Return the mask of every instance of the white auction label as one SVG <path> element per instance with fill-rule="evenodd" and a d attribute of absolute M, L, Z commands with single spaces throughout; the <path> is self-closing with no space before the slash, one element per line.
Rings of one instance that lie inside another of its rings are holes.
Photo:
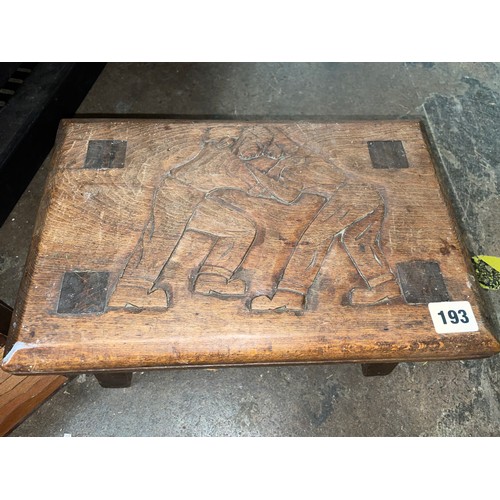
<path fill-rule="evenodd" d="M 471 305 L 468 301 L 451 301 L 447 302 L 437 302 L 428 304 L 430 313 L 436 332 L 441 334 L 452 333 L 457 333 L 474 332 L 479 330 Z"/>

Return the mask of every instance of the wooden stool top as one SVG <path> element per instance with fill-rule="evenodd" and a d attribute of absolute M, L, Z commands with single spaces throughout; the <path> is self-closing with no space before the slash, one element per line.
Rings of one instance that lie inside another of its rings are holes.
<path fill-rule="evenodd" d="M 76 372 L 100 370 L 120 370 L 189 365 L 355 361 L 387 362 L 482 357 L 499 352 L 499 345 L 485 321 L 469 261 L 461 244 L 418 121 L 364 121 L 348 123 L 283 122 L 279 123 L 203 122 L 160 120 L 69 120 L 62 122 L 10 333 L 3 368 L 16 373 Z"/>

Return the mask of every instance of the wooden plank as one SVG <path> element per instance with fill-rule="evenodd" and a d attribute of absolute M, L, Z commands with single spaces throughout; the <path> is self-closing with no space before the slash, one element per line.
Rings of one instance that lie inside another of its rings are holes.
<path fill-rule="evenodd" d="M 36 375 L 32 376 L 12 375 L 0 370 L 0 436 L 5 436 L 23 421 L 55 392 L 59 388 L 67 381 L 66 377 L 58 375 Z M 0 354 L 3 354 L 3 349 L 1 349 Z"/>
<path fill-rule="evenodd" d="M 277 123 L 195 122 L 164 120 L 70 120 L 62 124 L 11 331 L 3 368 L 18 373 L 120 371 L 171 366 L 237 364 L 333 362 L 387 362 L 484 357 L 498 352 L 500 347 L 484 315 L 468 257 L 458 238 L 452 214 L 442 190 L 418 121 L 376 121 L 336 123 L 283 122 Z M 426 303 L 443 300 L 469 301 L 478 324 L 478 331 L 437 334 Z"/>
<path fill-rule="evenodd" d="M 67 379 L 62 376 L 54 376 L 50 375 L 42 376 L 28 376 L 12 375 L 0 370 L 0 436 L 4 436 L 14 429 L 18 425 L 59 388 Z M 9 323 L 11 311 L 10 308 L 0 301 L 0 347 L 4 345 L 1 342 L 5 329 L 5 325 Z M 3 356 L 3 346 L 0 350 L 0 356 Z"/>

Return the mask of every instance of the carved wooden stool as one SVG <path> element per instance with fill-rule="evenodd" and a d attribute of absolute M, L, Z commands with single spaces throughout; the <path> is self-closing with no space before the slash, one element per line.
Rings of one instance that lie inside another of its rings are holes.
<path fill-rule="evenodd" d="M 163 367 L 291 363 L 362 362 L 367 375 L 388 373 L 400 361 L 440 360 L 485 357 L 498 352 L 500 347 L 486 322 L 467 255 L 461 245 L 418 121 L 331 123 L 263 123 L 130 120 L 69 120 L 62 123 L 9 338 L 2 368 L 15 373 L 95 373 L 103 386 L 129 385 L 132 371 Z"/>

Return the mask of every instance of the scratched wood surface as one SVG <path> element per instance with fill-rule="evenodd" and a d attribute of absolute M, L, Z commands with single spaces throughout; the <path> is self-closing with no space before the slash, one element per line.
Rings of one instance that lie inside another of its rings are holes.
<path fill-rule="evenodd" d="M 68 379 L 59 375 L 37 375 L 31 376 L 13 375 L 0 370 L 0 436 L 4 436 L 8 434 L 28 416 Z M 10 322 L 10 317 L 12 310 L 5 305 L 0 300 L 0 356 L 2 356 L 6 339 L 7 328 Z"/>
<path fill-rule="evenodd" d="M 168 366 L 268 363 L 455 359 L 490 356 L 500 348 L 484 318 L 468 259 L 460 243 L 419 123 L 415 121 L 364 121 L 348 123 L 281 122 L 277 123 L 160 121 L 72 120 L 62 123 L 11 330 L 2 368 L 16 373 L 35 373 L 156 368 Z M 469 300 L 480 328 L 474 333 L 437 334 L 429 317 L 428 302 Z"/>

